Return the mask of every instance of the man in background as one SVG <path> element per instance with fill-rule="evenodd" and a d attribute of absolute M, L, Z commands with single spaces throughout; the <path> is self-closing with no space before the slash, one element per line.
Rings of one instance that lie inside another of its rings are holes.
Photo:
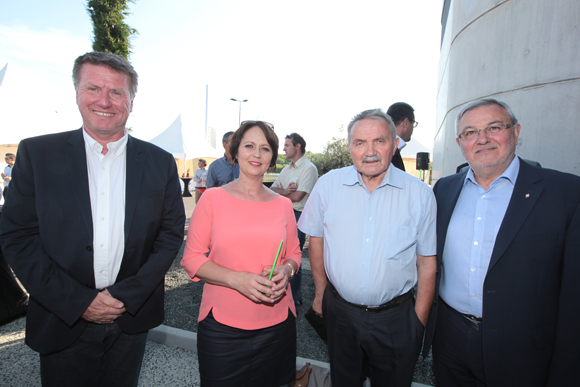
<path fill-rule="evenodd" d="M 171 154 L 149 143 L 134 138 L 127 133 L 126 125 L 137 89 L 138 76 L 132 66 L 119 55 L 92 51 L 77 58 L 73 70 L 76 100 L 83 122 L 81 129 L 26 139 L 19 143 L 19 163 L 15 166 L 10 191 L 0 217 L 0 242 L 4 255 L 30 295 L 26 331 L 26 344 L 40 354 L 41 381 L 44 386 L 137 386 L 148 330 L 161 324 L 164 318 L 164 277 L 183 242 L 185 215 L 175 160 Z"/>
<path fill-rule="evenodd" d="M 239 165 L 235 163 L 230 154 L 229 148 L 231 137 L 235 132 L 232 131 L 225 133 L 222 139 L 222 143 L 225 151 L 224 156 L 211 163 L 208 169 L 206 185 L 208 188 L 213 187 L 220 187 L 238 178 L 239 176 Z"/>
<path fill-rule="evenodd" d="M 404 163 L 401 156 L 400 152 L 411 139 L 413 133 L 413 129 L 417 127 L 418 123 L 415 119 L 414 110 L 409 104 L 402 102 L 398 102 L 393 104 L 388 108 L 387 113 L 392 119 L 396 127 L 397 138 L 399 139 L 399 144 L 397 150 L 394 155 L 392 162 L 394 166 L 404 171 L 405 171 Z"/>
<path fill-rule="evenodd" d="M 271 188 L 275 192 L 287 197 L 293 202 L 293 208 L 297 223 L 310 194 L 318 179 L 318 172 L 316 166 L 305 157 L 306 147 L 306 143 L 302 136 L 296 133 L 291 133 L 285 137 L 284 150 L 287 159 L 291 159 L 291 163 L 283 169 L 274 183 Z M 303 272 L 299 269 L 290 282 L 293 296 L 297 309 L 302 301 L 301 280 Z M 305 242 L 305 234 L 298 228 L 298 234 L 301 252 Z"/>

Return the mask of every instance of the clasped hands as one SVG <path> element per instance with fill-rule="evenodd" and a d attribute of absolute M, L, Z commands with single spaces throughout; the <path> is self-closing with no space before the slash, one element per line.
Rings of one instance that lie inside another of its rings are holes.
<path fill-rule="evenodd" d="M 247 272 L 237 272 L 239 278 L 235 287 L 241 294 L 256 303 L 274 303 L 283 297 L 286 293 L 290 276 L 292 272 L 291 266 L 287 264 L 275 266 L 271 280 L 267 280 L 270 275 L 270 269 L 264 270 L 259 274 Z"/>
<path fill-rule="evenodd" d="M 112 297 L 108 290 L 104 289 L 98 293 L 96 297 L 82 315 L 82 318 L 90 322 L 98 324 L 111 324 L 126 311 L 122 302 Z"/>

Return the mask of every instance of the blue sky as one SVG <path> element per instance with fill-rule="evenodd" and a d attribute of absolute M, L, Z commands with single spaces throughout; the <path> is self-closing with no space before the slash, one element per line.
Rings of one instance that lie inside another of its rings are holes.
<path fill-rule="evenodd" d="M 140 76 L 139 89 L 128 125 L 134 127 L 134 136 L 148 140 L 159 134 L 181 114 L 186 137 L 194 141 L 202 137 L 205 119 L 205 84 L 209 85 L 208 126 L 215 128 L 219 139 L 226 131 L 237 129 L 238 105 L 229 98 L 248 99 L 242 106 L 242 119 L 262 119 L 273 123 L 280 137 L 296 131 L 305 137 L 308 149 L 319 153 L 330 137 L 347 135 L 338 128 L 346 127 L 351 118 L 362 110 L 378 107 L 387 108 L 392 102 L 405 101 L 414 106 L 419 124 L 413 138 L 431 148 L 434 136 L 437 71 L 439 55 L 442 0 L 303 1 L 286 2 L 257 0 L 167 1 L 139 0 L 130 6 L 131 15 L 127 19 L 128 24 L 140 32 L 134 39 L 131 60 Z M 0 1 L 0 68 L 8 62 L 8 70 L 0 91 L 0 143 L 14 143 L 25 137 L 77 128 L 81 125 L 70 75 L 75 57 L 91 50 L 92 26 L 83 0 L 30 1 Z"/>

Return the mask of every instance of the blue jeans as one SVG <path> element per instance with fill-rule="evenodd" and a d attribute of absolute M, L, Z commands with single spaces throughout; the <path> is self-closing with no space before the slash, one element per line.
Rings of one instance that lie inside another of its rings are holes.
<path fill-rule="evenodd" d="M 86 329 L 74 343 L 63 350 L 48 354 L 40 354 L 41 368 L 41 378 L 43 387 L 84 386 L 117 386 L 121 387 L 130 386 L 137 386 L 148 332 L 132 335 L 122 332 L 116 323 L 108 324 L 101 324 L 89 323 Z"/>
<path fill-rule="evenodd" d="M 303 295 L 301 288 L 302 271 L 300 267 L 290 282 L 292 294 L 295 304 L 297 309 L 301 303 Z M 298 229 L 298 236 L 300 248 L 302 252 L 306 235 Z M 294 210 L 296 222 L 298 222 L 302 212 Z"/>

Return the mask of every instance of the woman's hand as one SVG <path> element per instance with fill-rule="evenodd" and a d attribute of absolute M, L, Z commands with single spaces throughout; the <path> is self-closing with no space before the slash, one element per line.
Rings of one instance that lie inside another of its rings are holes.
<path fill-rule="evenodd" d="M 276 266 L 271 280 L 276 284 L 271 288 L 272 293 L 271 298 L 272 300 L 276 301 L 283 297 L 287 291 L 290 278 L 292 274 L 293 267 L 286 263 L 285 264 Z M 261 275 L 265 276 L 266 278 L 269 277 L 270 270 L 265 270 Z"/>
<path fill-rule="evenodd" d="M 273 290 L 275 287 L 275 282 L 267 279 L 269 275 L 265 277 L 261 275 L 243 271 L 234 272 L 234 278 L 231 284 L 234 289 L 252 301 L 258 303 L 273 303 L 278 298 L 271 298 L 273 295 Z"/>

